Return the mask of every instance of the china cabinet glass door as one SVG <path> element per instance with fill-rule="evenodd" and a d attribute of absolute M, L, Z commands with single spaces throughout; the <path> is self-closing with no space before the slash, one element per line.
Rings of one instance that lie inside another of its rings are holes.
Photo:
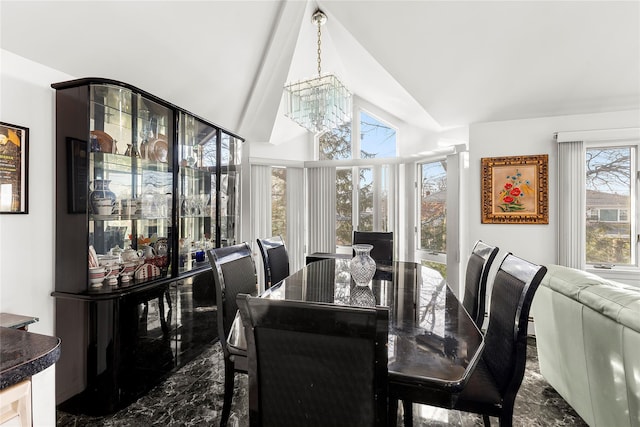
<path fill-rule="evenodd" d="M 179 122 L 179 177 L 178 181 L 179 233 L 179 240 L 178 244 L 179 258 L 178 273 L 209 266 L 206 250 L 215 247 L 217 242 L 215 213 L 216 195 L 216 168 L 218 156 L 218 146 L 219 130 L 210 125 L 184 113 L 180 113 Z"/>
<path fill-rule="evenodd" d="M 221 131 L 221 155 L 219 199 L 220 213 L 220 246 L 230 246 L 236 244 L 237 229 L 239 225 L 236 222 L 239 217 L 239 197 L 238 190 L 240 187 L 240 176 L 241 140 Z"/>
<path fill-rule="evenodd" d="M 137 282 L 167 276 L 170 272 L 170 262 L 173 179 L 172 168 L 172 142 L 173 110 L 118 86 L 102 85 L 91 85 L 90 90 L 90 137 L 89 174 L 90 188 L 87 210 L 89 214 L 89 241 L 102 265 L 109 265 L 109 259 L 113 259 L 112 271 L 104 282 L 113 285 Z M 156 267 L 137 277 L 133 274 L 143 261 Z M 130 258 L 128 264 L 120 256 L 126 249 L 136 251 L 136 255 Z M 92 286 L 99 287 L 104 283 L 95 281 Z"/>

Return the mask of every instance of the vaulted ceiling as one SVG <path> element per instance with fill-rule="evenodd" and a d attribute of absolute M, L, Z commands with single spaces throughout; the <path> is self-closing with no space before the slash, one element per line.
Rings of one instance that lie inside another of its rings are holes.
<path fill-rule="evenodd" d="M 305 132 L 282 115 L 282 86 L 287 82 L 316 76 L 316 27 L 310 22 L 313 11 L 319 7 L 329 16 L 322 35 L 322 72 L 335 72 L 355 95 L 424 132 L 439 132 L 480 122 L 548 116 L 624 110 L 640 108 L 640 1 L 585 1 L 305 1 L 24 1 L 0 0 L 0 40 L 2 49 L 77 77 L 103 77 L 124 81 L 154 94 L 253 141 L 277 143 L 291 139 Z"/>

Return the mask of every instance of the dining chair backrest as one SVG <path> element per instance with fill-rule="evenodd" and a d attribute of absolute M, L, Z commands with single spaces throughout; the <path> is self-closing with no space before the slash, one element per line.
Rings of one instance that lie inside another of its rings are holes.
<path fill-rule="evenodd" d="M 485 311 L 485 299 L 489 270 L 499 250 L 498 247 L 488 245 L 479 239 L 474 246 L 467 262 L 465 281 L 465 285 L 463 301 L 463 305 L 480 330 L 484 321 Z"/>
<path fill-rule="evenodd" d="M 246 342 L 240 341 L 231 343 L 228 341 L 232 327 L 241 329 L 243 325 L 233 324 L 238 310 L 236 298 L 239 293 L 257 295 L 258 290 L 256 270 L 251 249 L 247 242 L 241 244 L 208 250 L 207 253 L 212 269 L 216 294 L 218 336 L 222 347 L 224 359 L 224 400 L 220 420 L 220 427 L 226 426 L 230 416 L 234 385 L 235 372 L 247 373 L 248 358 Z"/>
<path fill-rule="evenodd" d="M 369 255 L 378 263 L 386 265 L 391 265 L 393 261 L 394 244 L 393 243 L 393 232 L 370 232 L 354 231 L 353 240 L 353 244 L 371 244 L 373 247 Z"/>
<path fill-rule="evenodd" d="M 543 266 L 531 263 L 508 253 L 504 258 L 496 274 L 493 284 L 490 305 L 489 321 L 485 337 L 485 345 L 482 357 L 504 400 L 514 400 L 523 378 L 525 369 L 528 327 L 530 307 L 535 293 L 547 269 Z"/>
<path fill-rule="evenodd" d="M 256 295 L 258 291 L 256 269 L 249 244 L 245 242 L 237 245 L 212 249 L 207 252 L 213 272 L 216 295 L 219 337 L 224 352 L 227 353 L 227 339 L 237 312 L 236 296 L 241 293 Z"/>
<path fill-rule="evenodd" d="M 342 425 L 355 426 L 387 426 L 387 366 L 388 360 L 387 351 L 389 312 L 387 307 L 365 308 L 327 304 L 257 298 L 246 295 L 238 295 L 238 304 L 247 335 L 249 383 L 249 410 L 251 426 L 281 426 L 285 425 L 312 426 Z"/>
<path fill-rule="evenodd" d="M 260 249 L 264 268 L 265 288 L 268 288 L 284 279 L 290 274 L 288 253 L 284 242 L 281 236 L 275 236 L 256 240 Z"/>

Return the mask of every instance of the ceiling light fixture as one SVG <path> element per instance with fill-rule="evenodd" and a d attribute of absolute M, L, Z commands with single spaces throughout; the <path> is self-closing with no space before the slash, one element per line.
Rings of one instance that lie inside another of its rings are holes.
<path fill-rule="evenodd" d="M 351 121 L 352 100 L 351 94 L 335 75 L 329 74 L 323 76 L 321 72 L 321 27 L 327 20 L 326 15 L 318 9 L 312 16 L 312 22 L 317 25 L 317 61 L 318 77 L 289 84 L 284 87 L 286 99 L 286 116 L 308 130 L 317 134 L 334 129 L 343 124 Z"/>

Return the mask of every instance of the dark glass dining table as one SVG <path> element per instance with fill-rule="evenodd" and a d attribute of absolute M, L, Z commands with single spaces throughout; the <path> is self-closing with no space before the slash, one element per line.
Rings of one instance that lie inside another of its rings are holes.
<path fill-rule="evenodd" d="M 387 266 L 378 265 L 375 275 L 369 286 L 359 287 L 352 281 L 349 269 L 350 259 L 324 259 L 309 264 L 265 291 L 260 297 L 266 298 L 361 306 L 374 304 L 388 307 L 390 311 L 388 350 L 389 389 L 401 390 L 402 396 L 421 395 L 432 392 L 433 398 L 448 406 L 452 406 L 475 366 L 484 345 L 483 336 L 439 272 L 415 262 L 395 262 Z M 238 315 L 229 340 L 230 345 L 244 345 L 244 332 Z"/>

